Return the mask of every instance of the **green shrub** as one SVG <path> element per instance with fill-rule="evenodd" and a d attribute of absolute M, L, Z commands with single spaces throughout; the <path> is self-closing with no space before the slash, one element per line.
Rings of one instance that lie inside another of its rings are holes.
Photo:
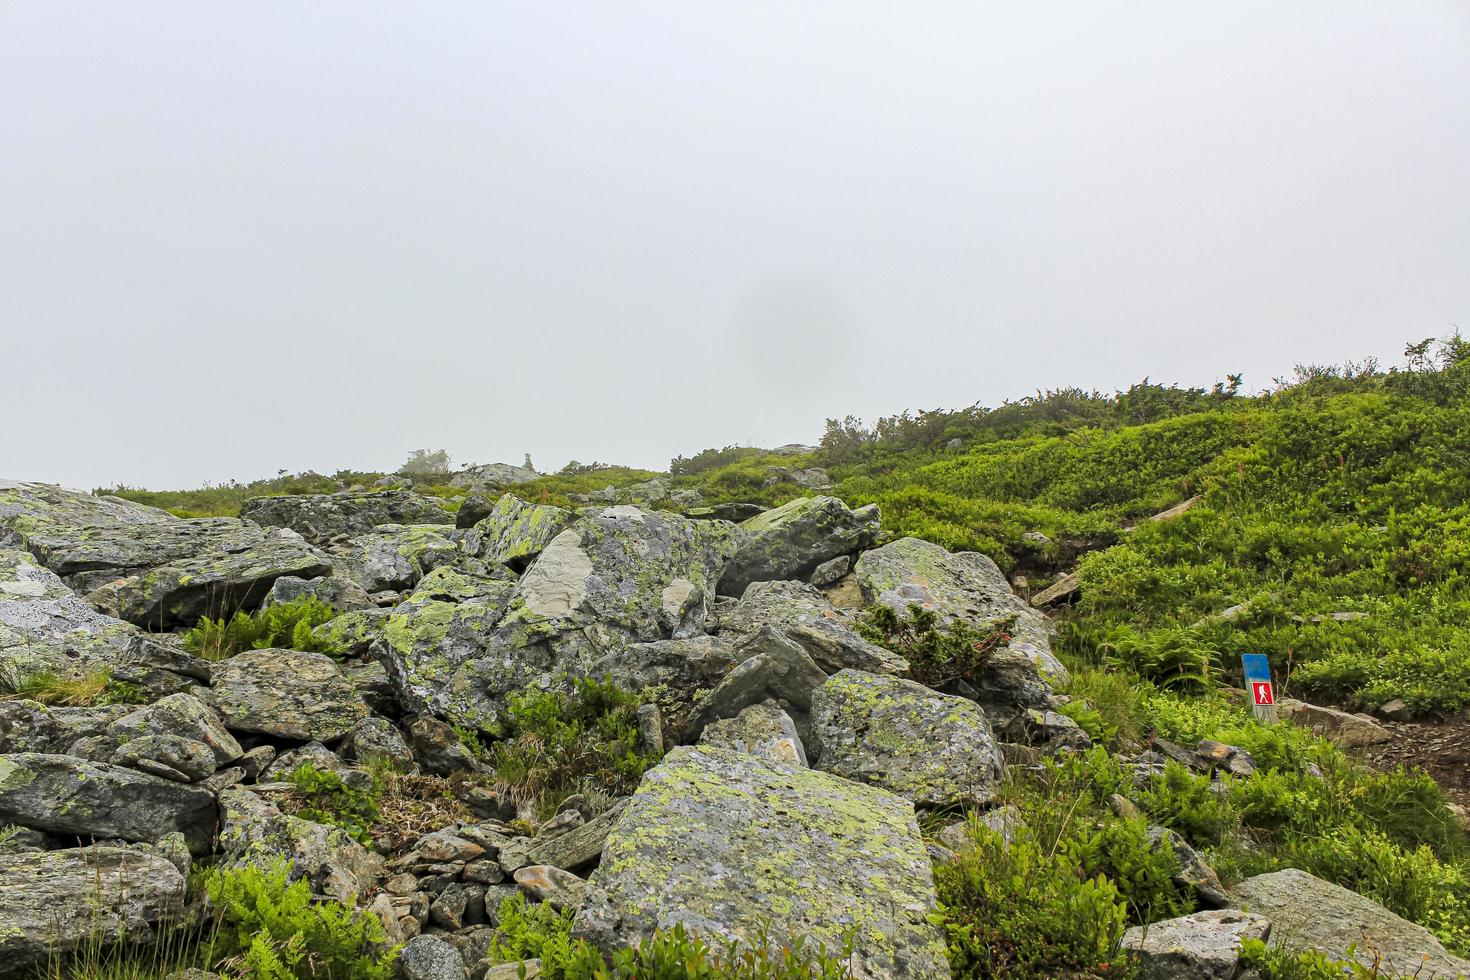
<path fill-rule="evenodd" d="M 333 901 L 315 901 L 305 879 L 290 883 L 284 861 L 267 868 L 253 867 L 210 870 L 202 881 L 214 915 L 212 934 L 201 947 L 201 960 L 212 970 L 230 960 L 243 975 L 258 980 L 389 980 L 397 950 L 389 949 L 377 917 Z"/>
<path fill-rule="evenodd" d="M 858 622 L 858 630 L 867 638 L 905 657 L 910 664 L 910 675 L 920 683 L 937 688 L 957 679 L 975 680 L 984 669 L 991 653 L 1011 639 L 1009 631 L 1014 624 L 1013 616 L 990 625 L 984 630 L 977 629 L 959 620 L 941 627 L 935 614 L 916 604 L 910 606 L 907 618 L 901 617 L 889 607 L 882 605 L 871 607 Z"/>
<path fill-rule="evenodd" d="M 145 692 L 131 683 L 115 680 L 108 669 L 103 668 L 80 675 L 69 676 L 47 671 L 22 674 L 14 670 L 0 671 L 0 700 L 22 699 L 35 701 L 50 706 L 95 706 L 125 704 L 146 704 L 150 700 Z"/>
<path fill-rule="evenodd" d="M 339 654 L 344 650 L 333 641 L 317 638 L 313 632 L 314 628 L 332 619 L 337 613 L 331 607 L 312 596 L 305 596 L 282 604 L 263 608 L 253 613 L 238 612 L 228 621 L 205 618 L 183 635 L 184 649 L 206 659 L 220 660 L 251 649 L 286 648 L 308 652 Z"/>
<path fill-rule="evenodd" d="M 370 771 L 365 771 L 365 776 L 373 781 L 367 790 L 349 786 L 333 771 L 320 769 L 308 760 L 285 776 L 284 780 L 294 788 L 301 798 L 301 806 L 295 815 L 319 823 L 339 827 L 356 840 L 369 847 L 372 843 L 371 829 L 380 817 L 379 802 L 381 795 L 381 785 L 377 776 Z"/>
<path fill-rule="evenodd" d="M 750 943 L 710 944 L 678 925 L 633 948 L 616 951 L 607 961 L 584 941 L 571 939 L 572 911 L 558 911 L 546 903 L 530 904 L 519 894 L 504 899 L 497 910 L 498 927 L 487 954 L 491 963 L 510 963 L 532 958 L 541 959 L 541 976 L 549 980 L 784 980 L 848 980 L 851 948 L 837 954 L 809 948 L 800 936 L 787 943 L 777 942 L 766 928 Z"/>
<path fill-rule="evenodd" d="M 657 763 L 658 757 L 641 751 L 635 714 L 641 699 L 607 681 L 580 678 L 573 680 L 571 692 L 530 688 L 510 696 L 499 733 L 501 738 L 484 751 L 501 784 L 519 804 L 543 814 L 553 812 L 563 799 L 589 785 L 616 795 L 627 795 L 636 787 L 644 772 Z"/>
<path fill-rule="evenodd" d="M 1225 832 L 1235 824 L 1237 819 L 1230 802 L 1211 791 L 1211 779 L 1207 776 L 1195 774 L 1176 762 L 1171 761 L 1166 764 L 1163 775 L 1138 792 L 1134 800 L 1158 823 L 1177 831 L 1195 846 L 1218 843 Z"/>
<path fill-rule="evenodd" d="M 1265 980 L 1343 980 L 1348 977 L 1358 980 L 1375 980 L 1388 976 L 1377 969 L 1365 966 L 1352 959 L 1345 961 L 1334 960 L 1316 950 L 1290 952 L 1278 947 L 1270 947 L 1262 940 L 1248 939 L 1242 942 L 1240 961 L 1243 966 Z"/>
<path fill-rule="evenodd" d="M 1115 885 L 1103 876 L 1085 877 L 1073 854 L 1044 851 L 1031 831 L 1023 832 L 1008 846 L 1000 834 L 979 829 L 974 846 L 962 852 L 956 861 L 935 867 L 935 878 L 953 975 L 958 978 L 1049 978 L 1066 975 L 1125 976 L 1130 972 L 1119 950 L 1128 910 Z"/>

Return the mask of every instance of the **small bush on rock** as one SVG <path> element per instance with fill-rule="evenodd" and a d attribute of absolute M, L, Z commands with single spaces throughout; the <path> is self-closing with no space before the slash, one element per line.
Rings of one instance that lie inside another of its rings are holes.
<path fill-rule="evenodd" d="M 658 762 L 658 757 L 641 751 L 635 714 L 641 699 L 609 682 L 581 678 L 574 680 L 571 691 L 529 689 L 510 696 L 500 739 L 485 751 L 500 783 L 521 806 L 546 815 L 568 796 L 591 783 L 617 795 L 626 795 L 635 789 L 644 772 Z"/>
<path fill-rule="evenodd" d="M 293 786 L 302 799 L 302 805 L 295 815 L 302 818 L 341 828 L 350 836 L 367 846 L 372 844 L 371 829 L 380 817 L 381 780 L 371 773 L 372 785 L 366 790 L 347 785 L 336 773 L 318 768 L 308 761 L 285 776 L 285 781 Z"/>
<path fill-rule="evenodd" d="M 286 648 L 307 652 L 338 654 L 343 650 L 334 642 L 317 638 L 313 633 L 314 628 L 333 618 L 337 612 L 311 595 L 280 604 L 261 609 L 253 613 L 237 612 L 230 620 L 205 618 L 183 635 L 185 649 L 205 659 L 220 660 L 251 649 Z"/>
<path fill-rule="evenodd" d="M 956 679 L 972 680 L 983 671 L 991 653 L 1011 639 L 1010 631 L 1015 617 L 1009 617 L 980 630 L 959 620 L 941 627 L 936 614 L 917 605 L 911 605 L 906 619 L 887 606 L 878 605 L 869 610 L 858 624 L 859 631 L 867 638 L 903 656 L 908 660 L 912 677 L 921 683 L 936 688 Z"/>

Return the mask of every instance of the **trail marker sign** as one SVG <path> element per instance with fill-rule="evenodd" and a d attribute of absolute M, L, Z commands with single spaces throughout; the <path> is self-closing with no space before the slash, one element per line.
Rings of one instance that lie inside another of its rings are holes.
<path fill-rule="evenodd" d="M 1243 672 L 1246 684 L 1251 694 L 1253 715 L 1259 721 L 1274 724 L 1277 720 L 1274 691 L 1267 655 L 1260 654 L 1244 654 L 1242 658 Z"/>

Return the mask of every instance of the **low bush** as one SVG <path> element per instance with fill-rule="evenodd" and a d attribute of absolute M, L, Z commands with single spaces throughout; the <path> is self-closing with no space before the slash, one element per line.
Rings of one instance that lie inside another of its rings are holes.
<path fill-rule="evenodd" d="M 1120 954 L 1120 944 L 1128 917 L 1127 907 L 1115 884 L 1100 874 L 1088 877 L 1069 851 L 1043 847 L 1031 831 L 1024 831 L 1008 844 L 1000 834 L 977 827 L 974 845 L 960 853 L 956 861 L 936 866 L 935 878 L 952 973 L 957 978 L 1049 978 L 1066 975 L 1129 976 L 1130 966 Z"/>
<path fill-rule="evenodd" d="M 50 706 L 77 707 L 148 703 L 147 695 L 133 684 L 115 680 L 106 668 L 80 675 L 68 676 L 46 671 L 23 673 L 14 670 L 0 671 L 0 700 L 20 699 L 31 700 Z"/>
<path fill-rule="evenodd" d="M 571 690 L 529 688 L 510 697 L 498 732 L 500 739 L 478 750 L 488 759 L 502 788 L 527 812 L 546 816 L 568 796 L 589 786 L 618 796 L 632 793 L 645 771 L 657 763 L 659 757 L 641 751 L 635 714 L 641 699 L 609 682 L 580 677 L 571 682 Z"/>
<path fill-rule="evenodd" d="M 200 960 L 213 970 L 229 962 L 240 973 L 255 980 L 390 980 L 397 949 L 390 948 L 377 917 L 334 901 L 314 899 L 307 881 L 290 882 L 284 861 L 267 868 L 253 867 L 210 870 L 202 881 L 214 915 L 211 934 L 202 945 Z"/>
<path fill-rule="evenodd" d="M 959 620 L 941 627 L 935 613 L 917 605 L 910 605 L 907 617 L 902 617 L 888 606 L 878 605 L 871 608 L 858 622 L 858 630 L 867 638 L 908 659 L 911 677 L 928 686 L 938 688 L 956 679 L 975 680 L 983 670 L 992 652 L 1011 640 L 1009 630 L 1015 624 L 1013 615 L 981 630 Z"/>
<path fill-rule="evenodd" d="M 342 654 L 342 648 L 334 642 L 316 637 L 312 630 L 337 615 L 334 609 L 312 596 L 305 596 L 282 604 L 263 608 L 253 613 L 237 612 L 230 620 L 205 618 L 183 635 L 185 649 L 205 659 L 220 660 L 250 649 L 282 648 L 330 654 Z"/>
<path fill-rule="evenodd" d="M 339 827 L 356 840 L 369 847 L 372 843 L 372 829 L 380 816 L 379 804 L 382 793 L 381 781 L 374 773 L 364 770 L 364 777 L 372 781 L 368 788 L 362 789 L 347 785 L 335 772 L 318 768 L 308 761 L 286 775 L 283 780 L 290 784 L 299 796 L 300 804 L 294 815 L 323 824 Z"/>

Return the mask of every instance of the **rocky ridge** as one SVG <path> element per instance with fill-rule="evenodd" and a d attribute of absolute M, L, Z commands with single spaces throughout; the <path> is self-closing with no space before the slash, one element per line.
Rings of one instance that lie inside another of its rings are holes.
<path fill-rule="evenodd" d="M 239 519 L 184 519 L 119 499 L 0 480 L 0 677 L 81 676 L 100 670 L 128 683 L 136 704 L 65 708 L 14 697 L 0 702 L 0 824 L 17 828 L 0 846 L 0 974 L 26 969 L 102 934 L 109 942 L 146 943 L 180 914 L 191 855 L 232 866 L 284 863 L 317 894 L 363 905 L 404 948 L 398 968 L 405 977 L 494 977 L 486 955 L 502 898 L 518 893 L 572 913 L 574 935 L 609 953 L 675 926 L 740 944 L 772 926 L 849 953 L 853 977 L 948 977 L 932 869 L 949 851 L 919 830 L 957 806 L 991 808 L 1007 764 L 1087 747 L 1052 686 L 1066 671 L 1051 652 L 1048 619 L 1016 595 L 992 561 L 907 537 L 885 542 L 876 507 L 852 509 L 834 497 L 804 497 L 739 522 L 623 502 L 566 510 L 500 496 L 455 519 L 435 500 L 399 490 L 251 500 Z M 492 744 L 501 735 L 508 699 L 525 690 L 567 690 L 580 678 L 606 678 L 642 694 L 639 750 L 663 757 L 623 799 L 570 799 L 546 819 L 532 820 L 455 732 Z M 1418 957 L 1446 975 L 1468 970 L 1423 930 L 1334 885 L 1262 875 L 1226 892 L 1205 864 L 1180 860 L 1205 904 L 1227 906 L 1128 935 L 1147 976 L 1237 976 L 1240 939 L 1268 938 L 1346 955 L 1345 931 L 1313 931 L 1298 896 L 1351 915 L 1396 957 Z M 455 817 L 370 848 L 341 828 L 297 816 L 278 777 L 306 760 L 351 786 L 374 759 L 452 786 Z M 860 606 L 923 607 L 944 623 L 1008 630 L 978 677 L 935 691 L 909 679 L 905 658 L 863 636 Z M 183 651 L 177 632 L 201 620 L 305 594 L 333 597 L 340 614 L 314 631 L 337 642 L 340 655 L 268 648 L 207 662 Z M 1128 762 L 1142 772 L 1179 758 L 1200 772 L 1249 774 L 1249 761 L 1223 747 L 1160 746 Z"/>

